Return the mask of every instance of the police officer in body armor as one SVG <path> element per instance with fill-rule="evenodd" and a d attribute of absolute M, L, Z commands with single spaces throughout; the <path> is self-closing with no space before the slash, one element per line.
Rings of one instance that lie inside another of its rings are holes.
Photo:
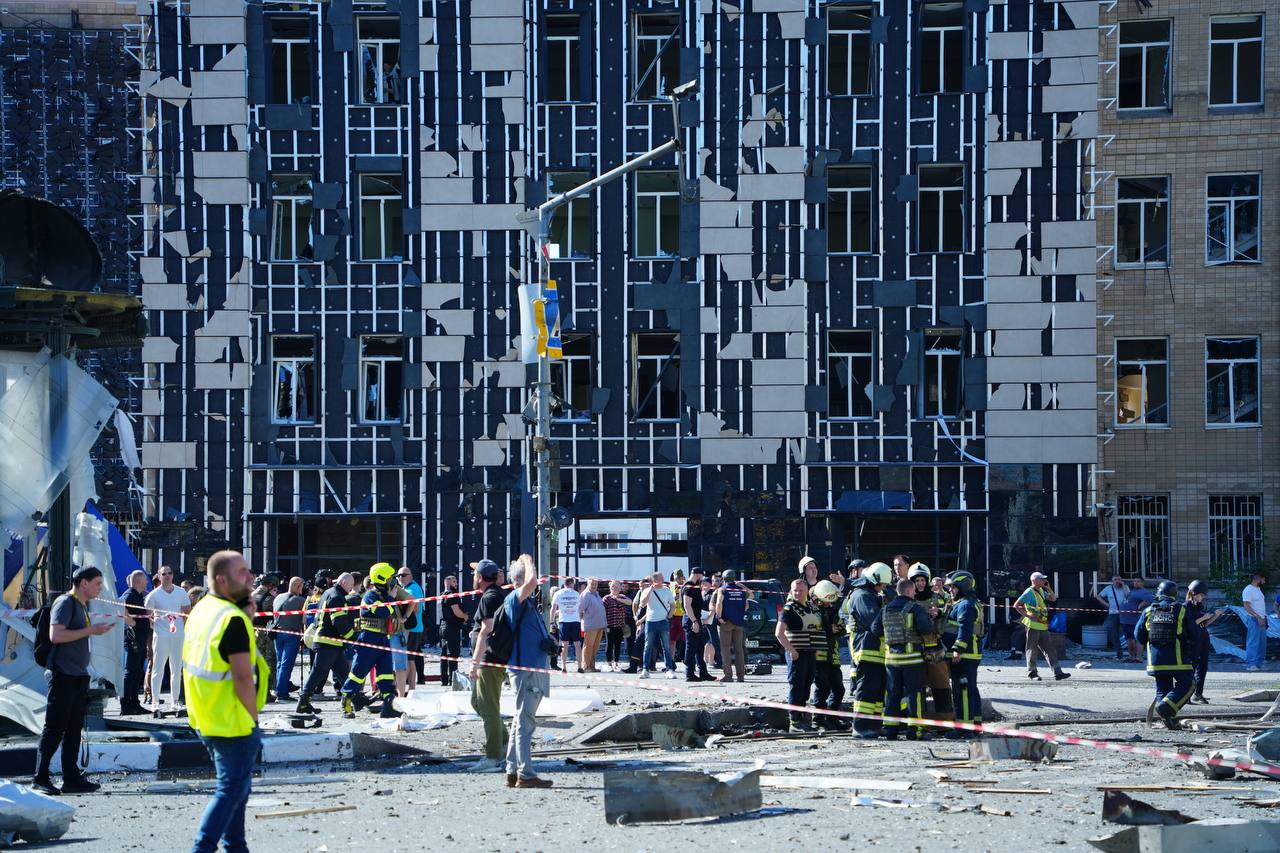
<path fill-rule="evenodd" d="M 1158 586 L 1155 599 L 1142 614 L 1134 632 L 1135 638 L 1147 646 L 1147 674 L 1156 678 L 1157 712 L 1168 729 L 1181 730 L 1176 716 L 1189 699 L 1194 688 L 1193 665 L 1195 651 L 1201 630 L 1184 604 L 1177 601 L 1177 584 L 1166 579 Z"/>
<path fill-rule="evenodd" d="M 806 705 L 811 689 L 818 678 L 825 682 L 826 673 L 818 674 L 816 664 L 816 651 L 823 643 L 821 615 L 810 601 L 809 588 L 803 579 L 792 580 L 789 594 L 775 629 L 775 638 L 792 659 L 788 673 L 788 704 L 795 706 L 789 711 L 791 732 L 813 731 L 807 714 L 797 709 Z"/>
<path fill-rule="evenodd" d="M 393 666 L 388 632 L 391 619 L 394 613 L 394 594 L 389 588 L 397 572 L 390 564 L 383 562 L 371 567 L 369 575 L 370 585 L 361 599 L 362 608 L 358 613 L 356 624 L 358 631 L 357 641 L 363 645 L 357 647 L 349 675 L 341 690 L 344 717 L 351 718 L 371 701 L 364 697 L 362 690 L 370 670 L 376 668 L 378 690 L 383 701 L 380 715 L 387 718 L 396 716 L 392 703 L 395 695 Z"/>
<path fill-rule="evenodd" d="M 829 579 L 818 582 L 811 592 L 811 602 L 820 614 L 823 641 L 821 647 L 815 650 L 815 686 L 813 704 L 816 709 L 841 710 L 845 693 L 839 653 L 839 642 L 844 630 L 837 611 L 840 600 L 840 588 Z M 821 728 L 843 731 L 849 728 L 845 718 L 817 714 L 814 722 Z"/>
<path fill-rule="evenodd" d="M 885 678 L 884 637 L 872 634 L 872 626 L 883 605 L 883 593 L 886 585 L 892 584 L 894 579 L 892 569 L 881 561 L 863 569 L 861 575 L 852 581 L 843 609 L 854 668 L 852 691 L 852 705 L 855 713 L 875 716 L 854 718 L 853 729 L 858 738 L 871 739 L 879 737 L 883 728 L 879 718 L 884 712 Z"/>
<path fill-rule="evenodd" d="M 980 642 L 985 633 L 982 611 L 977 599 L 975 578 L 969 571 L 960 570 L 950 574 L 945 581 L 952 597 L 942 639 L 951 652 L 950 664 L 953 701 L 956 717 L 960 722 L 980 724 L 982 720 L 982 702 L 977 682 L 979 666 L 982 656 Z M 956 730 L 960 737 L 972 736 L 972 733 Z"/>
<path fill-rule="evenodd" d="M 908 568 L 908 579 L 913 580 L 915 600 L 924 607 L 936 630 L 932 632 L 921 632 L 925 682 L 933 698 L 933 718 L 943 720 L 955 720 L 949 664 L 946 659 L 946 651 L 939 636 L 945 624 L 947 601 L 938 601 L 931 587 L 932 576 L 929 567 L 917 561 Z"/>
<path fill-rule="evenodd" d="M 923 717 L 924 660 L 922 655 L 923 635 L 934 633 L 934 627 L 924 607 L 914 600 L 915 582 L 907 577 L 897 581 L 896 597 L 883 608 L 872 623 L 871 634 L 885 639 L 885 668 L 886 674 L 885 713 L 890 716 Z M 885 740 L 896 740 L 903 724 L 895 720 L 884 720 Z M 920 726 L 908 726 L 907 739 L 916 740 L 925 738 Z"/>

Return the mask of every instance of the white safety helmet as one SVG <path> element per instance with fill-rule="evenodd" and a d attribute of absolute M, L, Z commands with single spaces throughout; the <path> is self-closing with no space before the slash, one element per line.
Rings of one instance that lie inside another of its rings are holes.
<path fill-rule="evenodd" d="M 839 590 L 830 580 L 822 580 L 815 585 L 810 594 L 823 604 L 830 604 L 835 602 L 839 597 Z"/>
<path fill-rule="evenodd" d="M 888 565 L 882 562 L 876 562 L 863 569 L 862 573 L 862 577 L 871 579 L 872 583 L 883 585 L 888 585 L 892 583 L 894 578 L 893 571 Z"/>

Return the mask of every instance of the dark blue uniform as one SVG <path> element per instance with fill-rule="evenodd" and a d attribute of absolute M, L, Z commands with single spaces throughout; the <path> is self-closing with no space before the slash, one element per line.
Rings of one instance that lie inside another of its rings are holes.
<path fill-rule="evenodd" d="M 871 628 L 882 607 L 882 600 L 871 579 L 859 577 L 850 584 L 850 592 L 844 604 L 849 645 L 854 668 L 852 691 L 852 707 L 854 712 L 870 716 L 854 718 L 854 728 L 859 737 L 870 738 L 878 736 L 882 729 L 880 717 L 884 712 L 885 680 L 885 652 L 883 638 L 872 634 Z"/>
<path fill-rule="evenodd" d="M 950 649 L 953 654 L 960 654 L 959 662 L 952 658 L 951 663 L 953 699 L 957 720 L 967 723 L 982 723 L 982 701 L 978 686 L 978 671 L 982 656 L 980 647 L 979 628 L 981 621 L 981 607 L 973 596 L 965 596 L 952 602 L 942 640 Z"/>
<path fill-rule="evenodd" d="M 886 689 L 884 705 L 886 716 L 924 718 L 924 686 L 923 635 L 933 633 L 933 624 L 923 606 L 909 597 L 898 595 L 877 614 L 871 628 L 871 635 L 885 638 Z M 886 719 L 884 723 L 885 739 L 897 740 L 899 727 L 903 724 L 893 719 Z M 907 739 L 914 740 L 923 737 L 923 728 L 910 725 L 907 729 Z"/>
<path fill-rule="evenodd" d="M 1142 613 L 1134 633 L 1135 639 L 1147 647 L 1147 673 L 1156 678 L 1157 712 L 1170 726 L 1190 697 L 1193 689 L 1193 666 L 1194 654 L 1201 630 L 1183 604 L 1167 597 L 1159 596 Z M 1155 622 L 1166 619 L 1167 628 L 1156 627 Z"/>
<path fill-rule="evenodd" d="M 392 600 L 386 589 L 375 586 L 366 591 L 361 600 L 362 607 L 357 618 L 357 641 L 363 645 L 357 646 L 350 672 L 342 688 L 342 696 L 351 698 L 355 704 L 362 704 L 359 695 L 371 670 L 376 668 L 378 690 L 384 702 L 384 711 L 388 710 L 395 694 L 393 665 L 387 628 L 389 621 L 393 614 Z"/>

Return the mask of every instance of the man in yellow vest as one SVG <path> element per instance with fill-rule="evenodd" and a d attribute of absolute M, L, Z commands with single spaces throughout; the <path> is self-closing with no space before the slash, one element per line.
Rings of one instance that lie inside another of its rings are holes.
<path fill-rule="evenodd" d="M 1022 623 L 1026 630 L 1025 653 L 1029 679 L 1041 680 L 1037 670 L 1038 659 L 1042 654 L 1053 670 L 1056 681 L 1069 678 L 1070 674 L 1062 671 L 1054 651 L 1045 640 L 1048 630 L 1049 604 L 1057 600 L 1056 592 L 1048 585 L 1048 577 L 1037 570 L 1030 577 L 1031 585 L 1015 602 L 1014 607 L 1022 616 Z"/>
<path fill-rule="evenodd" d="M 190 610 L 183 641 L 183 678 L 190 725 L 195 729 L 213 759 L 217 781 L 214 796 L 205 810 L 192 853 L 215 853 L 221 840 L 227 851 L 247 851 L 244 822 L 245 806 L 251 790 L 251 775 L 262 742 L 257 719 L 266 699 L 270 670 L 257 648 L 251 624 L 253 575 L 239 551 L 217 551 L 207 562 L 207 594 Z"/>

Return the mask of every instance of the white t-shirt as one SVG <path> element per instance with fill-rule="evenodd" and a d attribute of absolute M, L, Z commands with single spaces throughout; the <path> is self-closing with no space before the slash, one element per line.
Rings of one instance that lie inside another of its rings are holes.
<path fill-rule="evenodd" d="M 187 591 L 176 585 L 168 593 L 161 586 L 153 590 L 145 597 L 145 607 L 168 612 L 153 614 L 153 629 L 156 634 L 182 636 L 185 620 L 177 615 L 184 607 L 190 609 L 190 597 Z"/>
<path fill-rule="evenodd" d="M 553 595 L 552 602 L 558 609 L 558 623 L 571 623 L 580 621 L 579 613 L 580 595 L 577 591 L 569 588 L 561 588 Z"/>
<path fill-rule="evenodd" d="M 671 591 L 665 587 L 654 587 L 652 594 L 646 599 L 646 622 L 656 622 L 668 620 L 671 616 L 674 600 Z"/>
<path fill-rule="evenodd" d="M 1128 589 L 1123 587 L 1117 588 L 1112 585 L 1108 585 L 1100 594 L 1100 597 L 1107 601 L 1108 605 L 1108 614 L 1117 614 L 1123 605 L 1127 602 L 1129 595 Z"/>
<path fill-rule="evenodd" d="M 1255 614 L 1265 616 L 1267 615 L 1265 595 L 1260 588 L 1250 583 L 1242 592 L 1242 599 L 1244 603 L 1248 604 Z"/>

